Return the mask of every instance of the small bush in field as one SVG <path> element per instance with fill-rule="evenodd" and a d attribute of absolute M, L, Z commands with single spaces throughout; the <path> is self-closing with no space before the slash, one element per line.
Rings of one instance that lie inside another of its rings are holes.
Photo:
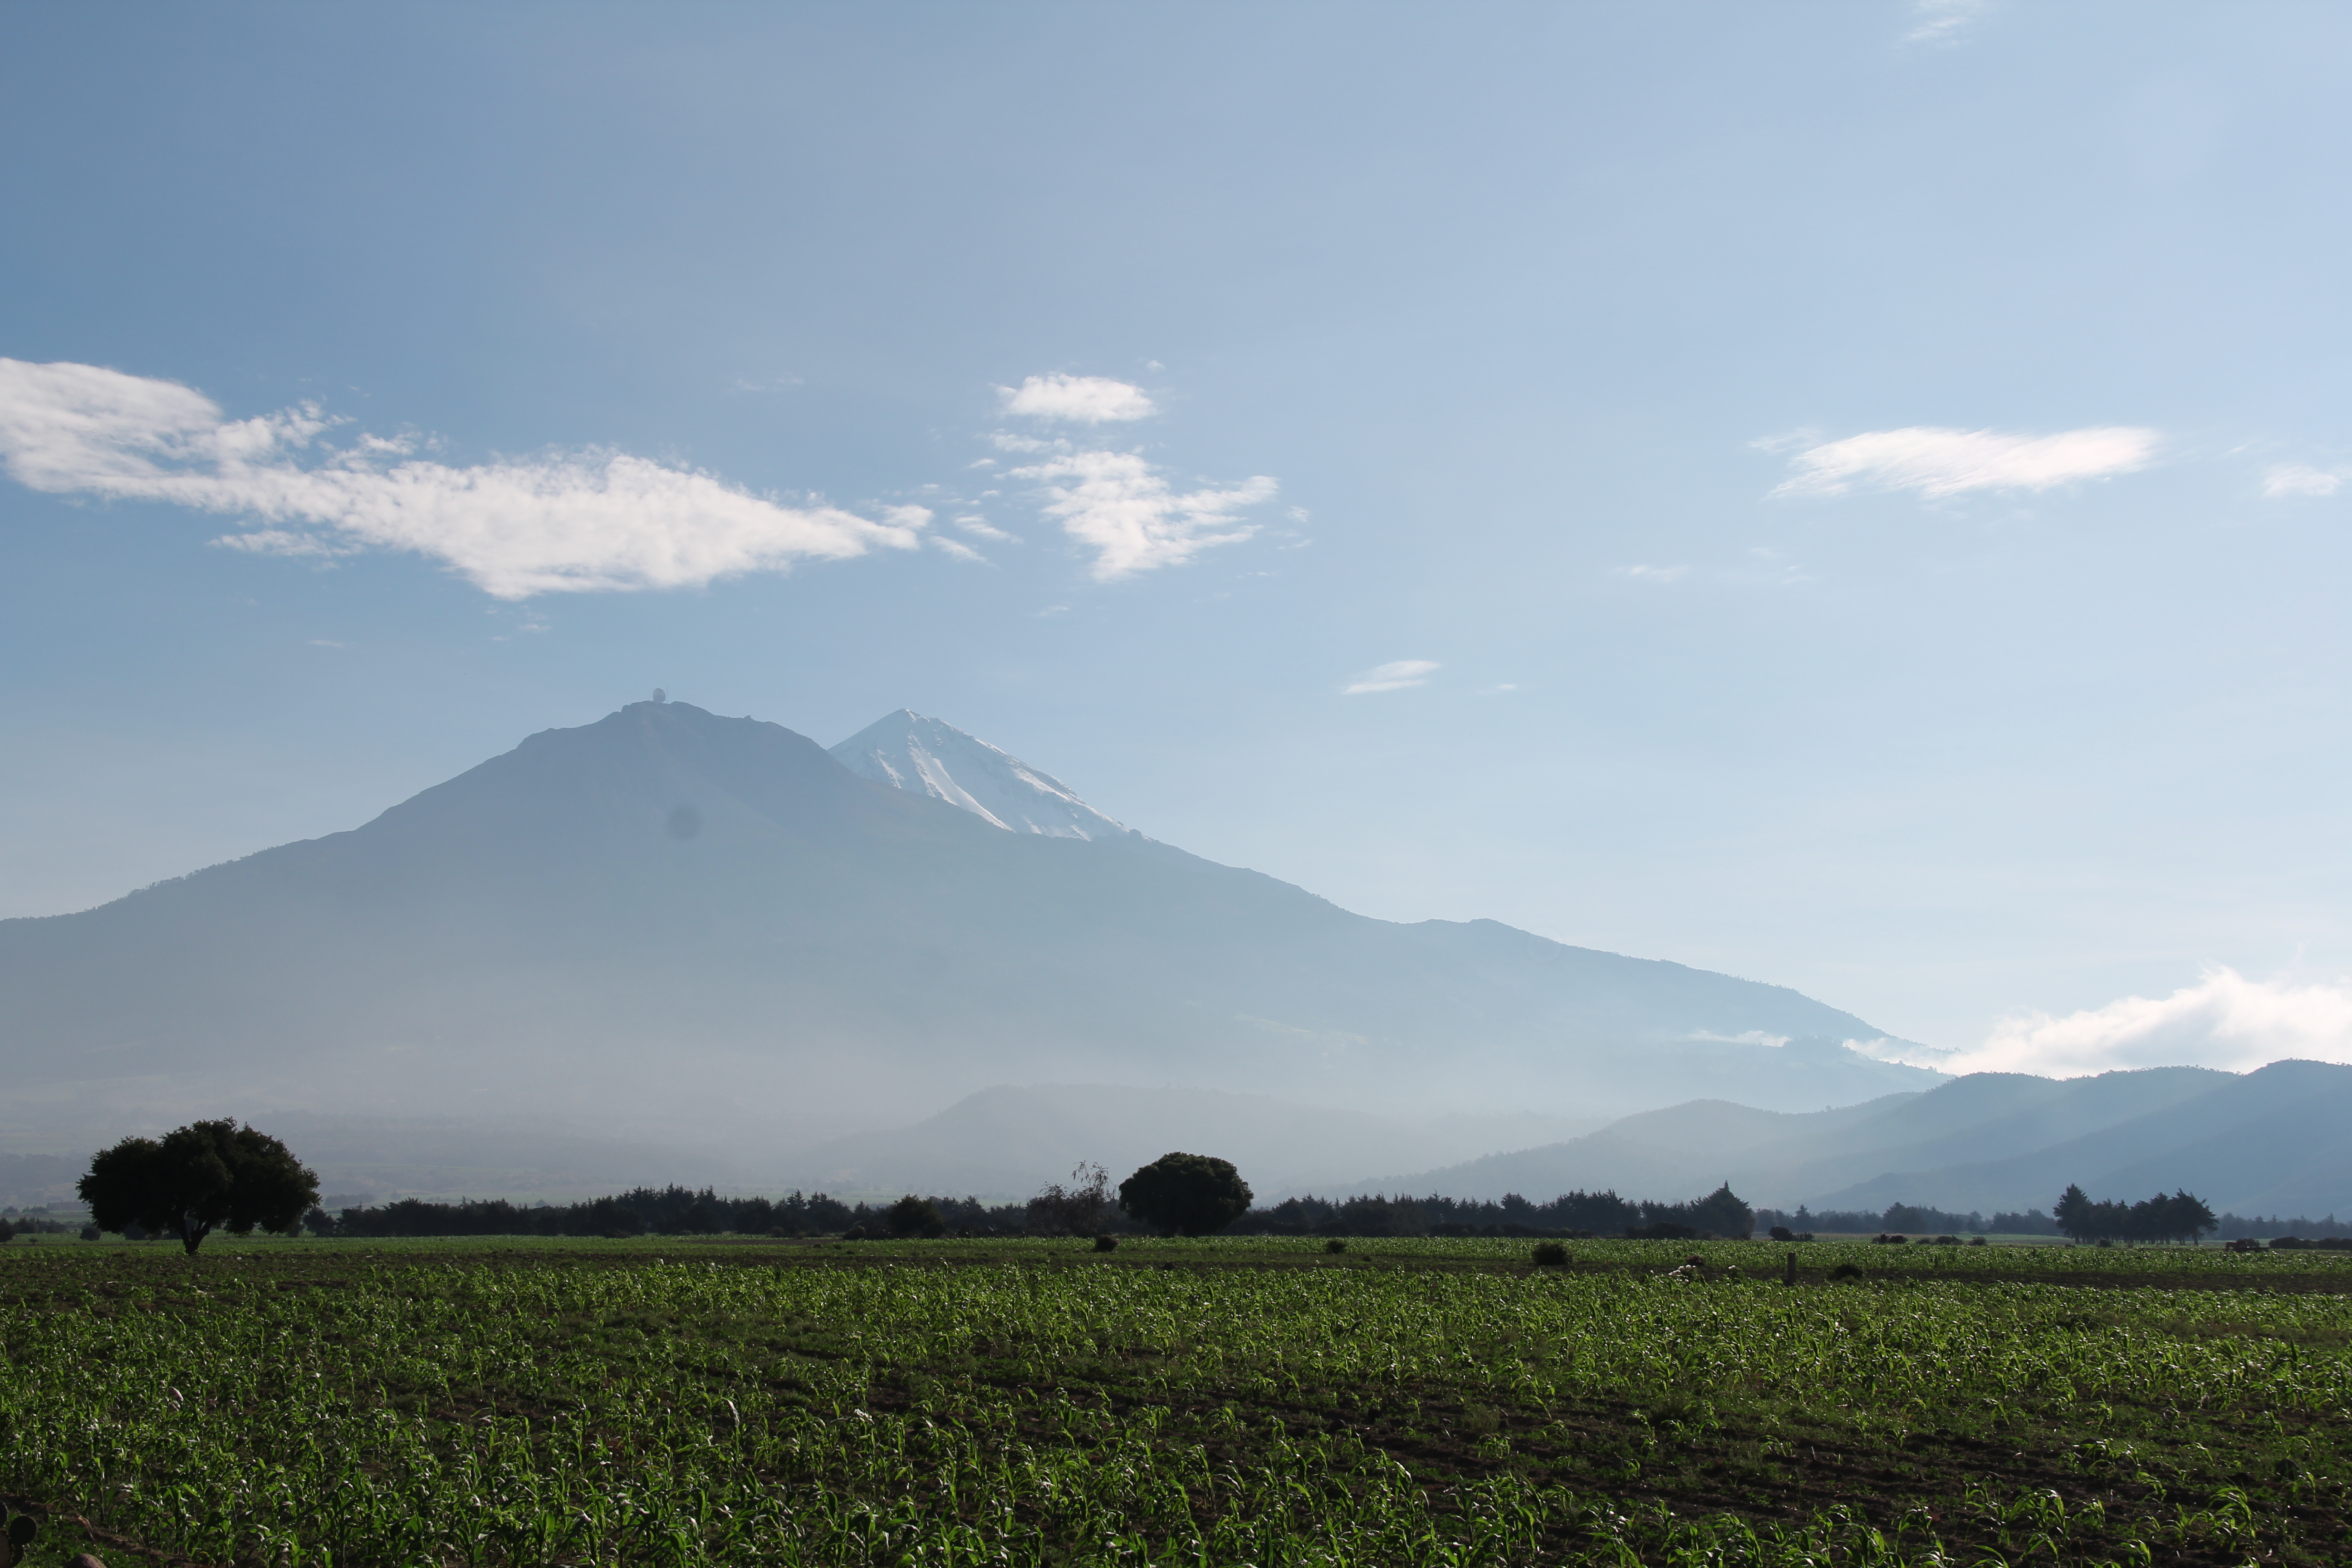
<path fill-rule="evenodd" d="M 1094 1238 L 1093 1250 L 1098 1253 L 1105 1253 L 1116 1250 L 1119 1243 L 1116 1237 L 1108 1234 L 1099 1234 Z"/>
<path fill-rule="evenodd" d="M 1343 1238 L 1335 1237 L 1325 1240 L 1323 1250 L 1328 1254 L 1344 1254 L 1348 1248 L 1348 1242 Z"/>
<path fill-rule="evenodd" d="M 1555 1266 L 1566 1264 L 1570 1259 L 1566 1247 L 1557 1241 L 1546 1241 L 1538 1244 L 1533 1250 L 1533 1261 L 1539 1266 Z"/>

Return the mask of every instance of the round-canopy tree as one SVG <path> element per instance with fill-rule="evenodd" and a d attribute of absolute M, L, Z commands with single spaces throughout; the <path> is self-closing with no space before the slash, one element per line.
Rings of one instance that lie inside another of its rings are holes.
<path fill-rule="evenodd" d="M 157 1140 L 131 1137 L 97 1154 L 76 1189 L 91 1208 L 93 1221 L 103 1229 L 118 1231 L 134 1224 L 153 1234 L 179 1234 L 187 1254 L 194 1257 L 205 1237 L 218 1226 L 242 1237 L 257 1227 L 291 1235 L 319 1195 L 317 1178 L 280 1141 L 229 1120 L 192 1122 Z"/>
<path fill-rule="evenodd" d="M 1232 1163 L 1223 1159 L 1175 1152 L 1139 1169 L 1118 1187 L 1120 1209 L 1138 1220 L 1162 1232 L 1201 1237 L 1219 1230 L 1248 1210 L 1255 1194 Z"/>

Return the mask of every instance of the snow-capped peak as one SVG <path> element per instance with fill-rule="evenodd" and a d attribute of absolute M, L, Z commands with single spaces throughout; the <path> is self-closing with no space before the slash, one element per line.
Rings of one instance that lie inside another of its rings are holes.
<path fill-rule="evenodd" d="M 1129 833 L 1127 828 L 1087 805 L 1057 779 L 950 725 L 902 708 L 829 749 L 830 754 L 857 774 L 878 783 L 945 801 L 1011 831 L 1094 840 Z"/>

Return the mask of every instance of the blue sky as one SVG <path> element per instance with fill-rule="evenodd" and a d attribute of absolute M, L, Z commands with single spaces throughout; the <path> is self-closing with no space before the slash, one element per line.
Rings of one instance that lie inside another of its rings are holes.
<path fill-rule="evenodd" d="M 2347 389 L 2342 8 L 1952 3 L 1696 5 L 11 6 L 0 11 L 0 915 L 58 912 L 270 844 L 343 828 L 544 727 L 583 723 L 653 689 L 835 741 L 904 704 L 1004 745 L 1144 832 L 1392 919 L 1495 917 L 1568 941 L 1790 984 L 1973 1066 L 2352 1057 L 2352 847 L 2346 835 Z"/>

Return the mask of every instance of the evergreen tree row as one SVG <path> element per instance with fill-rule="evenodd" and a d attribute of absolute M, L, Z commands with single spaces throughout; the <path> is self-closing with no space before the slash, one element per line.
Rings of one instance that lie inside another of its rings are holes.
<path fill-rule="evenodd" d="M 2129 1204 L 2117 1200 L 2091 1200 L 2079 1185 L 2069 1185 L 2052 1213 L 2061 1231 L 2076 1241 L 2192 1242 L 2218 1227 L 2219 1222 L 2208 1204 L 2183 1190 Z"/>
<path fill-rule="evenodd" d="M 1436 1195 L 1359 1196 L 1335 1202 L 1310 1196 L 1288 1199 L 1269 1208 L 1252 1210 L 1226 1227 L 1226 1234 L 1357 1236 L 1491 1236 L 1543 1237 L 1640 1236 L 1659 1238 L 1695 1238 L 1702 1236 L 1747 1237 L 1756 1226 L 1755 1213 L 1725 1184 L 1704 1198 L 1680 1203 L 1622 1199 L 1612 1191 L 1567 1193 L 1543 1204 L 1513 1194 L 1497 1200 L 1458 1199 Z"/>

